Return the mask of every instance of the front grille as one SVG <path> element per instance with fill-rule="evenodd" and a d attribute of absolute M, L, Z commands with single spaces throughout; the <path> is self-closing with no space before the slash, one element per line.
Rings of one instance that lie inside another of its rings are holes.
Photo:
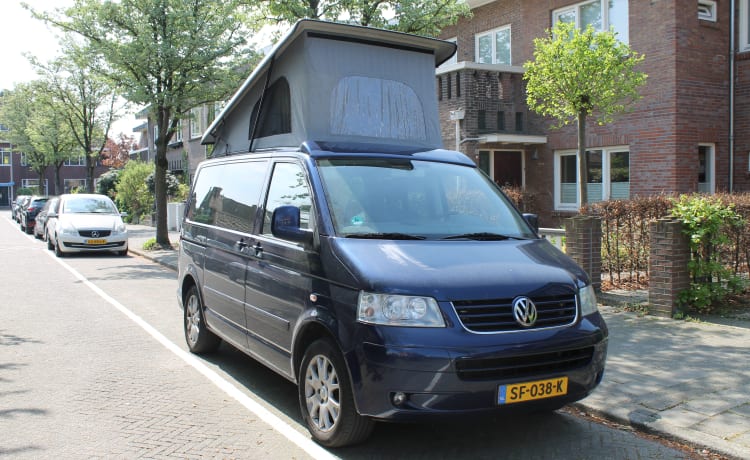
<path fill-rule="evenodd" d="M 106 237 L 110 236 L 111 232 L 111 230 L 79 230 L 78 234 L 82 237 L 97 238 L 102 237 Z M 98 234 L 96 236 L 92 235 L 92 232 L 97 232 Z"/>
<path fill-rule="evenodd" d="M 575 321 L 577 311 L 575 294 L 565 296 L 531 297 L 537 309 L 537 321 L 532 327 L 523 327 L 515 320 L 513 312 L 513 299 L 509 299 L 474 301 L 454 301 L 453 306 L 463 326 L 469 331 L 481 333 L 509 332 L 521 330 L 530 330 L 568 325 Z"/>
<path fill-rule="evenodd" d="M 586 347 L 586 348 L 520 356 L 476 359 L 460 359 L 456 361 L 457 373 L 460 379 L 473 381 L 482 380 L 496 380 L 511 379 L 537 376 L 541 374 L 563 373 L 586 366 L 591 362 L 594 352 L 594 347 Z"/>

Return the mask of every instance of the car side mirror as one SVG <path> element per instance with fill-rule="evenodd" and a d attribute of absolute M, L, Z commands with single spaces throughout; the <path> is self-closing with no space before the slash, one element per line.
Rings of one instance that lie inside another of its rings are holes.
<path fill-rule="evenodd" d="M 47 214 L 47 218 L 56 218 L 58 217 L 58 213 L 54 211 L 49 211 Z"/>
<path fill-rule="evenodd" d="M 539 231 L 538 216 L 537 214 L 527 213 L 523 213 L 523 217 L 526 221 L 532 228 L 535 234 L 538 234 Z"/>
<path fill-rule="evenodd" d="M 279 238 L 307 244 L 311 243 L 313 239 L 313 233 L 309 230 L 301 228 L 300 221 L 300 209 L 295 206 L 280 206 L 274 210 L 272 217 L 271 231 L 273 235 Z"/>

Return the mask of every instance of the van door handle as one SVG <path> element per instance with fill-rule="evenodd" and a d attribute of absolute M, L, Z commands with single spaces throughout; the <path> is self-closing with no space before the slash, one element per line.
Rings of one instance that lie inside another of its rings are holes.
<path fill-rule="evenodd" d="M 247 251 L 248 245 L 244 238 L 241 238 L 236 244 L 237 249 L 241 252 L 244 253 Z"/>
<path fill-rule="evenodd" d="M 260 242 L 255 242 L 257 243 L 253 246 L 254 254 L 255 252 L 255 257 L 260 258 L 262 258 L 263 250 L 261 245 Z"/>

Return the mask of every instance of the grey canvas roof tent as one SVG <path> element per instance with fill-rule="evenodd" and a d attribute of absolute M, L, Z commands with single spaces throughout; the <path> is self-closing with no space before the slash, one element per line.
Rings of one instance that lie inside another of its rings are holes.
<path fill-rule="evenodd" d="M 452 56 L 456 49 L 455 44 L 440 40 L 373 28 L 312 20 L 301 20 L 294 25 L 257 67 L 234 95 L 203 136 L 202 144 L 215 144 L 214 155 L 225 155 L 280 147 L 297 148 L 304 142 L 314 142 L 335 151 L 337 146 L 360 144 L 397 148 L 442 149 L 435 85 L 435 68 Z"/>

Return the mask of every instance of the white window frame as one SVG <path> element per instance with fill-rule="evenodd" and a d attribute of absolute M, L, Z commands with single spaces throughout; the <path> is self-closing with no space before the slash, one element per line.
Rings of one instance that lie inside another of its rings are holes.
<path fill-rule="evenodd" d="M 554 151 L 554 208 L 558 211 L 578 211 L 581 202 L 580 191 L 578 184 L 580 178 L 579 174 L 580 160 L 577 153 L 577 149 L 571 149 L 567 150 Z M 562 195 L 560 161 L 561 156 L 576 155 L 576 203 L 561 203 Z M 619 146 L 593 147 L 586 149 L 592 151 L 596 150 L 602 152 L 602 201 L 606 201 L 610 199 L 611 195 L 611 155 L 618 153 L 631 152 L 630 147 L 626 145 Z"/>
<path fill-rule="evenodd" d="M 581 29 L 580 19 L 581 15 L 580 10 L 581 7 L 595 2 L 600 1 L 601 8 L 602 28 L 598 31 L 605 31 L 610 30 L 611 23 L 609 16 L 609 0 L 588 0 L 560 8 L 552 12 L 552 19 L 553 25 L 557 23 L 562 14 L 573 12 L 575 16 L 575 27 Z M 628 35 L 621 36 L 623 35 L 618 34 L 618 40 L 624 43 L 629 43 L 629 32 Z M 628 29 L 629 27 L 629 20 L 628 22 Z"/>
<path fill-rule="evenodd" d="M 183 129 L 182 120 L 179 120 L 176 129 L 173 140 L 169 143 L 179 142 L 182 142 L 183 138 Z"/>
<path fill-rule="evenodd" d="M 699 143 L 698 146 L 708 148 L 707 153 L 708 156 L 707 161 L 708 170 L 706 176 L 707 181 L 703 183 L 699 183 L 698 187 L 699 191 L 703 193 L 714 194 L 716 191 L 716 147 L 714 143 Z M 705 184 L 704 187 L 708 190 L 701 190 L 701 184 Z"/>
<path fill-rule="evenodd" d="M 714 0 L 698 0 L 698 17 L 699 19 L 713 22 L 717 22 L 717 2 Z"/>
<path fill-rule="evenodd" d="M 76 166 L 74 167 L 82 166 L 86 166 L 86 162 L 85 157 L 84 155 L 79 155 L 79 156 L 75 158 L 75 162 L 74 163 L 74 158 L 68 158 L 64 163 L 65 166 Z"/>
<path fill-rule="evenodd" d="M 190 132 L 190 139 L 201 138 L 203 129 L 202 126 L 202 113 L 203 115 L 202 107 L 196 107 L 191 109 L 190 113 L 191 113 L 189 128 Z"/>
<path fill-rule="evenodd" d="M 475 36 L 475 62 L 480 64 L 480 54 L 479 56 L 480 48 L 479 43 L 481 38 L 488 36 L 491 38 L 491 64 L 512 65 L 513 60 L 512 51 L 512 34 L 511 25 L 509 24 L 504 26 L 477 34 Z M 497 62 L 497 51 L 496 47 L 497 43 L 496 34 L 503 31 L 507 31 L 509 36 L 510 45 L 509 56 L 509 62 L 505 63 Z"/>
<path fill-rule="evenodd" d="M 750 11 L 750 0 L 740 0 L 739 5 L 739 22 L 740 30 L 739 37 L 740 35 L 739 51 L 750 51 Z"/>
<path fill-rule="evenodd" d="M 29 166 L 26 155 L 25 153 L 21 152 L 20 155 L 20 164 L 25 167 Z"/>
<path fill-rule="evenodd" d="M 38 178 L 34 179 L 27 179 L 21 179 L 22 187 L 29 188 L 34 188 L 39 190 L 40 181 Z M 47 195 L 48 189 L 48 180 L 45 178 L 43 181 L 43 190 L 42 194 Z"/>
<path fill-rule="evenodd" d="M 0 148 L 0 166 L 4 166 L 8 167 L 12 166 L 12 149 Z M 8 159 L 6 164 L 5 158 L 7 157 Z"/>
<path fill-rule="evenodd" d="M 87 183 L 87 179 L 64 179 L 63 183 L 64 191 L 65 189 L 67 194 L 68 193 L 73 190 L 72 189 L 72 185 L 70 188 L 67 184 L 71 182 L 75 182 L 76 186 L 83 187 L 83 189 L 86 189 Z"/>

